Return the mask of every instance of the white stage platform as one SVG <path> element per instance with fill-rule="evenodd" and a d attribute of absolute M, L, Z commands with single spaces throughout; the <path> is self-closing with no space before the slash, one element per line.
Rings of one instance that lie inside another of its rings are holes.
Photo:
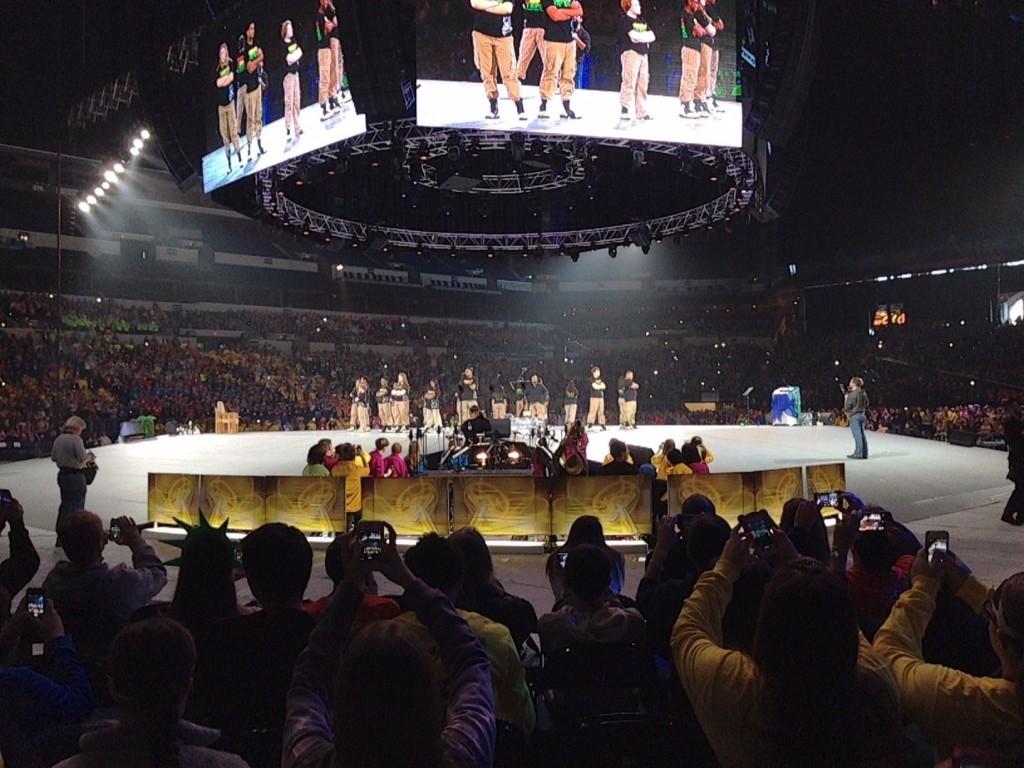
<path fill-rule="evenodd" d="M 578 89 L 571 99 L 573 111 L 581 117 L 577 121 L 561 118 L 561 102 L 557 97 L 548 103 L 549 119 L 537 118 L 540 100 L 537 86 L 522 86 L 521 90 L 528 121 L 520 121 L 513 103 L 507 96 L 504 86 L 499 84 L 499 120 L 486 119 L 488 103 L 481 83 L 432 80 L 419 80 L 417 94 L 417 123 L 424 126 L 506 131 L 519 130 L 534 133 L 661 142 L 686 143 L 740 148 L 742 140 L 742 105 L 736 102 L 720 102 L 726 111 L 715 113 L 712 118 L 686 119 L 679 117 L 680 106 L 678 98 L 669 96 L 648 96 L 648 107 L 653 120 L 640 122 L 619 120 L 620 109 L 617 91 Z"/>

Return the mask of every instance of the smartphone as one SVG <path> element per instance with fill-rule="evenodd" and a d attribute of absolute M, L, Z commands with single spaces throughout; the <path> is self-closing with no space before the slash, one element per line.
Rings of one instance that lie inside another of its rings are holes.
<path fill-rule="evenodd" d="M 37 618 L 43 615 L 45 611 L 45 593 L 43 589 L 37 588 L 30 588 L 26 590 L 26 598 L 27 610 L 30 615 Z"/>
<path fill-rule="evenodd" d="M 771 549 L 772 545 L 772 530 L 773 522 L 765 510 L 760 510 L 751 514 L 740 516 L 739 521 L 742 530 L 752 541 L 754 549 L 764 551 Z"/>
<path fill-rule="evenodd" d="M 120 543 L 121 534 L 121 530 L 120 525 L 116 521 L 112 521 L 110 525 L 109 533 L 108 535 L 110 540 L 116 543 Z"/>
<path fill-rule="evenodd" d="M 7 506 L 13 504 L 13 496 L 10 490 L 6 489 L 0 489 L 0 507 Z"/>
<path fill-rule="evenodd" d="M 690 528 L 696 521 L 705 516 L 703 513 L 698 512 L 693 514 L 684 514 L 680 513 L 676 518 L 676 530 L 681 532 Z"/>
<path fill-rule="evenodd" d="M 949 531 L 935 530 L 926 531 L 925 538 L 925 546 L 930 564 L 934 561 L 935 553 L 940 551 L 944 553 L 948 551 L 949 547 Z"/>
<path fill-rule="evenodd" d="M 839 509 L 839 491 L 827 491 L 829 492 L 817 493 L 814 494 L 814 500 L 819 509 L 830 508 L 835 509 Z"/>
<path fill-rule="evenodd" d="M 380 521 L 359 521 L 356 530 L 362 553 L 362 560 L 367 561 L 378 559 L 383 554 L 385 531 L 384 524 Z"/>
<path fill-rule="evenodd" d="M 891 518 L 889 514 L 878 512 L 871 512 L 863 515 L 860 521 L 858 532 L 863 532 L 884 531 L 887 523 Z"/>
<path fill-rule="evenodd" d="M 558 553 L 558 562 L 560 567 L 564 569 L 567 561 L 568 553 L 563 551 Z"/>

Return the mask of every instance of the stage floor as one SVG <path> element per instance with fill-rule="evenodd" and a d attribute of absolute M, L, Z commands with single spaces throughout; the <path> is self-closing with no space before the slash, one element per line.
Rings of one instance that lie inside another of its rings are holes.
<path fill-rule="evenodd" d="M 925 529 L 948 529 L 953 549 L 984 579 L 994 583 L 1019 570 L 1024 531 L 998 521 L 1011 487 L 1006 478 L 1006 453 L 986 449 L 957 447 L 940 442 L 869 432 L 870 460 L 847 462 L 848 487 L 870 502 L 885 506 L 923 538 Z M 337 442 L 358 442 L 369 449 L 380 432 L 288 432 L 166 437 L 125 445 L 112 445 L 95 450 L 101 470 L 88 495 L 87 506 L 106 520 L 125 513 L 143 521 L 146 517 L 147 472 L 300 475 L 309 445 L 323 436 Z M 713 471 L 724 472 L 842 461 L 853 446 L 849 430 L 834 427 L 644 426 L 632 431 L 590 432 L 589 457 L 601 461 L 612 437 L 654 449 L 669 436 L 679 442 L 699 433 L 716 455 Z M 40 583 L 56 559 L 53 528 L 59 499 L 54 465 L 47 459 L 0 464 L 0 488 L 9 488 L 22 503 L 43 563 L 33 585 Z M 495 555 L 498 574 L 508 589 L 531 600 L 540 612 L 547 611 L 552 601 L 538 555 Z M 315 571 L 307 595 L 315 598 L 330 590 L 322 570 L 322 552 L 316 552 Z M 645 566 L 639 558 L 630 556 L 627 569 L 627 594 L 634 593 Z M 109 547 L 105 556 L 109 563 L 124 562 L 128 553 L 122 547 Z M 172 568 L 171 582 L 162 597 L 171 595 L 176 574 Z M 6 537 L 0 537 L 0 557 L 7 551 Z M 171 547 L 159 545 L 168 559 L 173 556 Z M 389 439 L 407 442 L 403 436 L 390 434 Z M 437 437 L 426 448 L 437 451 Z"/>
<path fill-rule="evenodd" d="M 488 104 L 481 82 L 457 82 L 420 79 L 417 92 L 417 123 L 422 126 L 490 130 L 519 130 L 534 133 L 709 145 L 740 148 L 742 140 L 742 105 L 736 102 L 720 101 L 724 111 L 715 113 L 711 118 L 687 119 L 679 117 L 680 103 L 677 97 L 652 95 L 648 97 L 648 110 L 653 120 L 640 122 L 620 120 L 618 91 L 578 89 L 571 99 L 572 109 L 581 119 L 572 120 L 561 118 L 561 101 L 557 97 L 548 103 L 549 119 L 537 118 L 540 102 L 538 86 L 522 86 L 521 91 L 528 120 L 520 121 L 503 85 L 499 85 L 499 119 L 486 119 Z"/>

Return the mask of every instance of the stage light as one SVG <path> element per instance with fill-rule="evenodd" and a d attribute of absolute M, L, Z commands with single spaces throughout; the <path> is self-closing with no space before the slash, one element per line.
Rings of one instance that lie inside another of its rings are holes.
<path fill-rule="evenodd" d="M 110 186 L 110 185 L 109 181 L 105 181 L 100 184 L 101 188 L 105 190 L 109 190 Z"/>
<path fill-rule="evenodd" d="M 103 188 L 101 186 L 97 186 L 94 190 L 94 195 L 99 198 L 105 196 L 105 192 Z"/>
<path fill-rule="evenodd" d="M 28 232 L 22 231 L 17 235 L 20 242 L 26 243 L 30 241 L 30 236 Z"/>
<path fill-rule="evenodd" d="M 140 138 L 135 138 L 132 143 L 132 147 L 136 149 L 141 149 L 144 145 L 144 141 Z"/>
<path fill-rule="evenodd" d="M 151 137 L 151 133 L 146 129 L 142 129 L 140 133 L 141 138 L 145 141 L 146 140 L 147 140 Z"/>
<path fill-rule="evenodd" d="M 579 260 L 580 256 L 579 252 L 574 252 L 570 254 L 570 258 L 573 263 L 577 263 Z"/>
<path fill-rule="evenodd" d="M 110 170 L 106 170 L 103 175 L 107 183 L 112 184 L 117 182 L 117 178 L 115 173 Z"/>
<path fill-rule="evenodd" d="M 97 199 L 94 195 L 91 194 L 87 195 L 86 200 L 87 201 L 89 205 L 96 205 L 97 203 Z"/>
<path fill-rule="evenodd" d="M 608 252 L 609 256 L 613 259 L 617 257 L 617 246 L 613 246 L 609 247 Z"/>
<path fill-rule="evenodd" d="M 115 162 L 113 166 L 113 170 L 118 174 L 123 174 L 126 170 L 124 165 L 120 162 Z"/>
<path fill-rule="evenodd" d="M 482 451 L 476 454 L 475 458 L 478 463 L 485 464 L 487 460 L 488 456 L 486 451 Z"/>
<path fill-rule="evenodd" d="M 84 213 L 88 213 L 90 209 L 89 203 L 85 201 L 80 201 L 78 204 L 78 209 Z"/>
<path fill-rule="evenodd" d="M 521 455 L 518 450 L 514 449 L 509 451 L 508 456 L 509 460 L 513 462 L 517 462 L 521 457 Z"/>
<path fill-rule="evenodd" d="M 139 155 L 139 149 L 133 146 L 129 150 L 130 155 L 134 157 Z"/>

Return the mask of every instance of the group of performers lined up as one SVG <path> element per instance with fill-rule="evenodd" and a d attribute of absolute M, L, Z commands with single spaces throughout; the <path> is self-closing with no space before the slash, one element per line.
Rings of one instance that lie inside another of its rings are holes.
<path fill-rule="evenodd" d="M 261 140 L 263 120 L 262 105 L 264 91 L 269 85 L 265 70 L 265 52 L 257 41 L 255 21 L 250 21 L 238 41 L 237 50 L 233 61 L 226 41 L 220 44 L 213 80 L 217 96 L 219 132 L 223 142 L 229 173 L 232 167 L 230 149 L 234 147 L 240 166 L 242 161 L 239 137 L 243 121 L 247 120 L 245 131 L 248 147 L 247 159 L 251 160 L 254 141 L 260 155 L 265 153 Z M 352 99 L 343 85 L 344 65 L 337 14 L 332 0 L 319 0 L 315 21 L 318 74 L 318 97 L 324 121 L 342 111 L 341 103 Z M 299 73 L 303 52 L 296 38 L 292 20 L 286 19 L 280 25 L 280 63 L 283 74 L 284 117 L 288 144 L 299 139 L 303 132 L 300 124 L 301 92 Z"/>
<path fill-rule="evenodd" d="M 514 6 L 512 0 L 469 0 L 474 13 L 472 37 L 475 67 L 479 70 L 489 104 L 488 120 L 499 117 L 497 79 L 498 75 L 515 105 L 520 120 L 527 120 L 520 89 L 534 55 L 539 52 L 543 66 L 539 84 L 540 98 L 539 119 L 548 118 L 548 101 L 554 98 L 556 83 L 563 109 L 562 118 L 579 119 L 571 107 L 571 98 L 574 92 L 578 50 L 586 50 L 590 36 L 582 28 L 583 8 L 579 0 L 523 0 L 523 26 L 521 34 L 518 65 L 514 48 L 512 17 Z M 716 7 L 718 0 L 683 0 L 680 12 L 681 49 L 680 116 L 684 118 L 710 117 L 712 112 L 721 110 L 715 94 L 719 62 L 717 35 L 725 29 L 725 22 Z M 621 14 L 617 36 L 621 67 L 620 119 L 648 120 L 647 99 L 649 76 L 648 52 L 657 38 L 643 15 L 640 0 L 620 0 Z"/>
<path fill-rule="evenodd" d="M 370 431 L 371 410 L 375 405 L 381 430 L 403 432 L 414 426 L 414 418 L 411 411 L 412 389 L 406 372 L 399 372 L 393 383 L 387 375 L 380 377 L 378 386 L 373 392 L 366 376 L 357 378 L 350 393 L 350 430 Z M 540 376 L 534 372 L 527 380 L 512 381 L 510 394 L 500 380 L 488 386 L 491 419 L 529 416 L 544 422 L 548 421 L 551 393 Z M 472 408 L 481 411 L 482 390 L 472 367 L 466 367 L 454 392 L 449 393 L 455 399 L 457 423 L 461 424 L 470 419 Z M 635 429 L 636 422 L 639 385 L 632 370 L 626 370 L 617 382 L 619 422 L 620 428 Z M 605 395 L 607 387 L 599 367 L 591 368 L 588 390 L 586 423 L 588 428 L 597 427 L 606 430 Z M 443 425 L 441 414 L 443 392 L 437 380 L 432 378 L 418 401 L 422 411 L 421 428 L 439 430 Z M 564 390 L 564 424 L 576 422 L 581 392 L 575 382 L 570 379 Z"/>

